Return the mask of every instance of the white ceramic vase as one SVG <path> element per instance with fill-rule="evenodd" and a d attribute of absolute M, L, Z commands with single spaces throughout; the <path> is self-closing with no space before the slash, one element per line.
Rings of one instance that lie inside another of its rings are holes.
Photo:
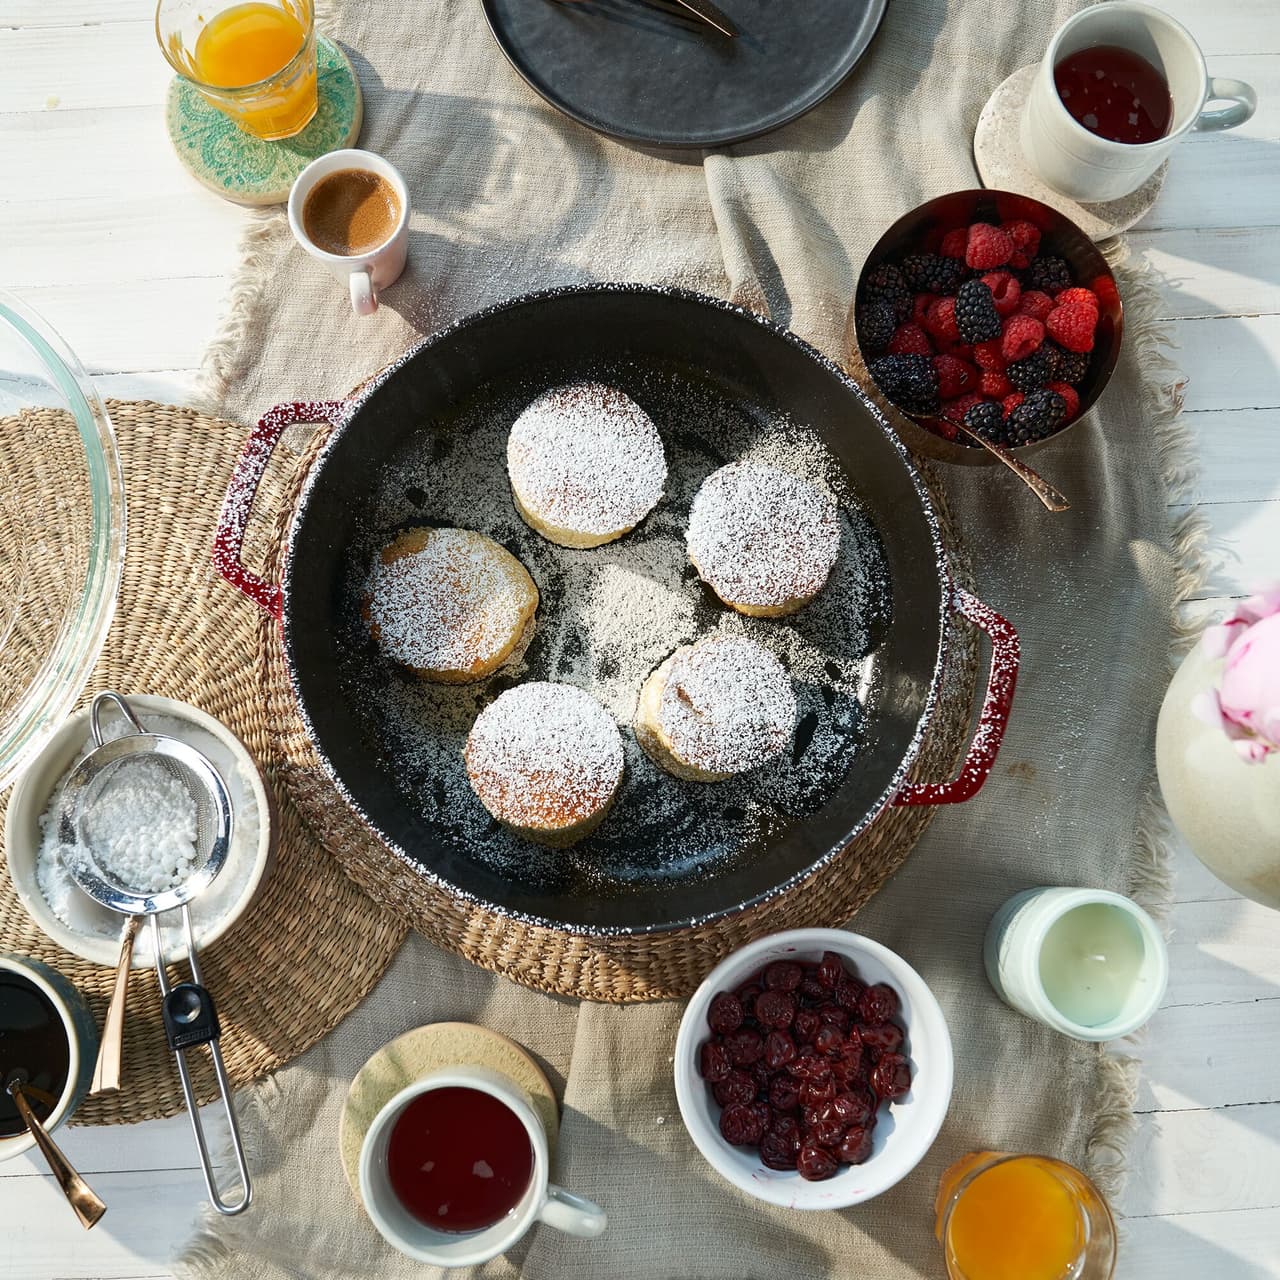
<path fill-rule="evenodd" d="M 1156 760 L 1160 785 L 1169 813 L 1193 853 L 1218 878 L 1245 897 L 1280 911 L 1280 753 L 1273 753 L 1259 764 L 1244 761 L 1221 729 L 1199 719 L 1191 709 L 1195 696 L 1219 685 L 1224 662 L 1206 656 L 1198 643 L 1175 673 L 1162 705 L 1156 731 Z"/>

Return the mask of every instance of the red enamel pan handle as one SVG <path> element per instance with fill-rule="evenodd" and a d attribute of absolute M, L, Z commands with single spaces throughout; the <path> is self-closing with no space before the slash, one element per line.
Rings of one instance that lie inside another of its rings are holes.
<path fill-rule="evenodd" d="M 242 564 L 241 555 L 248 521 L 260 483 L 271 456 L 285 430 L 294 424 L 335 423 L 341 421 L 346 411 L 346 401 L 292 402 L 276 406 L 263 415 L 251 433 L 232 475 L 219 517 L 213 548 L 214 568 L 229 584 L 278 620 L 282 611 L 281 587 L 253 573 Z"/>
<path fill-rule="evenodd" d="M 963 589 L 955 588 L 953 603 L 955 611 L 986 633 L 992 645 L 990 674 L 977 728 L 957 777 L 945 783 L 907 782 L 895 798 L 895 805 L 936 805 L 958 803 L 969 799 L 981 789 L 992 769 L 1008 723 L 1020 661 L 1020 643 L 1015 629 L 1005 618 Z"/>

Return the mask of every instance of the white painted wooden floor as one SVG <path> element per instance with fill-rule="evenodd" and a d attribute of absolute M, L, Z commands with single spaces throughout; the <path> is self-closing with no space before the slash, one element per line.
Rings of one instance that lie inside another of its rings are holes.
<path fill-rule="evenodd" d="M 244 214 L 190 182 L 170 152 L 157 112 L 169 77 L 151 34 L 152 0 L 0 0 L 0 282 L 32 303 L 58 328 L 110 395 L 182 400 L 215 323 Z M 1189 421 L 1199 440 L 1203 471 L 1195 497 L 1213 526 L 1214 573 L 1193 615 L 1206 616 L 1280 571 L 1280 12 L 1277 0 L 1158 0 L 1196 34 L 1215 74 L 1246 79 L 1258 89 L 1260 109 L 1248 126 L 1229 134 L 1193 136 L 1180 148 L 1162 199 L 1130 242 L 1168 277 L 1165 311 L 1181 342 Z M 1277 1280 L 1280 1262 L 1280 917 L 1239 899 L 1179 849 L 1170 989 L 1149 1034 L 1133 1175 L 1126 1199 L 1121 1280 Z M 80 1233 L 34 1158 L 0 1164 L 0 1280 L 164 1277 L 171 1248 L 183 1239 L 202 1189 L 185 1117 L 125 1129 L 65 1130 L 65 1148 L 111 1206 L 92 1234 Z"/>

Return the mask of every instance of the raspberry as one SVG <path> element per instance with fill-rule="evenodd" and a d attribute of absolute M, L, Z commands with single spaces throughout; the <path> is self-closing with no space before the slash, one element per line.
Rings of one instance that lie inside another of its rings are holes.
<path fill-rule="evenodd" d="M 912 322 L 906 322 L 898 327 L 889 341 L 888 351 L 894 355 L 912 354 L 928 356 L 933 355 L 933 346 L 924 330 L 918 325 Z"/>
<path fill-rule="evenodd" d="M 1100 309 L 1100 303 L 1096 295 L 1089 289 L 1076 286 L 1061 291 L 1057 293 L 1054 300 L 1057 306 L 1069 305 L 1075 303 L 1091 308 L 1097 313 Z"/>
<path fill-rule="evenodd" d="M 961 227 L 946 233 L 942 239 L 938 251 L 941 256 L 963 260 L 965 258 L 968 235 L 968 229 Z"/>
<path fill-rule="evenodd" d="M 1027 283 L 1031 289 L 1052 294 L 1073 284 L 1070 268 L 1062 257 L 1037 257 L 1030 265 Z"/>
<path fill-rule="evenodd" d="M 991 291 L 994 305 L 1001 316 L 1012 315 L 1017 308 L 1022 287 L 1009 271 L 1001 270 L 986 274 L 981 278 Z"/>
<path fill-rule="evenodd" d="M 877 354 L 885 349 L 896 327 L 896 319 L 892 308 L 885 303 L 877 302 L 858 307 L 857 316 L 857 329 L 862 347 L 869 352 Z"/>
<path fill-rule="evenodd" d="M 964 260 L 968 266 L 977 270 L 985 271 L 1007 264 L 1014 251 L 1014 243 L 1004 231 L 988 223 L 978 222 L 969 227 Z"/>
<path fill-rule="evenodd" d="M 977 381 L 977 371 L 970 365 L 952 356 L 938 355 L 933 358 L 933 363 L 938 375 L 938 394 L 945 401 L 973 390 Z"/>
<path fill-rule="evenodd" d="M 1054 306 L 1054 301 L 1049 295 L 1038 290 L 1023 290 L 1020 295 L 1018 312 L 1029 316 L 1043 323 Z"/>
<path fill-rule="evenodd" d="M 909 413 L 931 413 L 936 409 L 938 401 L 937 374 L 931 359 L 923 355 L 907 354 L 891 354 L 879 358 L 870 363 L 869 370 L 876 383 L 889 399 Z"/>
<path fill-rule="evenodd" d="M 899 268 L 890 263 L 881 263 L 869 272 L 862 286 L 863 301 L 868 304 L 883 303 L 889 306 L 899 322 L 906 320 L 912 309 L 912 292 L 907 286 Z"/>
<path fill-rule="evenodd" d="M 937 300 L 937 295 L 930 293 L 917 293 L 913 299 L 911 321 L 925 328 L 925 321 L 929 309 Z"/>
<path fill-rule="evenodd" d="M 1011 362 L 1006 366 L 1005 375 L 1016 389 L 1025 393 L 1042 387 L 1054 377 L 1054 361 L 1051 353 L 1042 346 L 1023 359 Z"/>
<path fill-rule="evenodd" d="M 939 411 L 941 416 L 948 421 L 964 421 L 967 413 L 976 404 L 980 403 L 983 397 L 975 392 L 970 392 L 954 398 L 945 400 L 942 404 Z"/>
<path fill-rule="evenodd" d="M 1016 392 L 1002 400 L 1002 409 L 1003 413 L 1006 418 L 1019 406 L 1023 403 L 1025 396 L 1020 392 Z"/>
<path fill-rule="evenodd" d="M 1065 403 L 1064 423 L 1074 420 L 1079 411 L 1079 396 L 1075 388 L 1066 383 L 1060 382 L 1052 382 L 1047 384 L 1045 389 L 1059 395 Z"/>
<path fill-rule="evenodd" d="M 974 363 L 982 370 L 1003 372 L 1006 362 L 1002 353 L 1002 341 L 1000 337 L 996 337 L 989 340 L 975 344 L 973 350 Z"/>
<path fill-rule="evenodd" d="M 1016 406 L 1008 415 L 1006 431 L 1015 446 L 1037 441 L 1050 435 L 1063 423 L 1066 407 L 1063 398 L 1056 393 L 1045 389 L 1039 389 L 1028 394 L 1020 405 Z"/>
<path fill-rule="evenodd" d="M 954 292 L 965 277 L 964 264 L 955 258 L 935 254 L 917 253 L 908 255 L 902 259 L 900 268 L 908 285 L 917 290 L 939 294 Z"/>
<path fill-rule="evenodd" d="M 986 370 L 981 373 L 978 390 L 983 397 L 1000 400 L 1014 391 L 1013 386 L 1002 371 Z"/>
<path fill-rule="evenodd" d="M 972 364 L 973 345 L 962 341 L 943 343 L 938 354 L 945 354 Z"/>
<path fill-rule="evenodd" d="M 1006 320 L 1001 340 L 1001 353 L 1007 362 L 1022 360 L 1038 349 L 1044 341 L 1045 330 L 1041 322 L 1028 316 L 1016 315 Z"/>
<path fill-rule="evenodd" d="M 1026 220 L 1013 220 L 1000 223 L 1000 228 L 1010 238 L 1017 254 L 1026 259 L 1021 265 L 1026 266 L 1039 250 L 1041 231 L 1034 223 Z"/>
<path fill-rule="evenodd" d="M 955 320 L 956 299 L 949 297 L 939 299 L 931 305 L 925 317 L 924 326 L 928 332 L 941 341 L 952 342 L 960 342 L 960 334 Z"/>
<path fill-rule="evenodd" d="M 1055 306 L 1045 321 L 1047 331 L 1057 344 L 1069 351 L 1082 353 L 1092 350 L 1094 343 L 1094 332 L 1098 319 L 1098 311 L 1076 301 L 1067 304 Z"/>
<path fill-rule="evenodd" d="M 993 303 L 990 289 L 980 280 L 970 280 L 963 284 L 957 293 L 955 316 L 960 335 L 965 341 L 976 343 L 999 337 L 1001 330 L 1001 321 Z"/>

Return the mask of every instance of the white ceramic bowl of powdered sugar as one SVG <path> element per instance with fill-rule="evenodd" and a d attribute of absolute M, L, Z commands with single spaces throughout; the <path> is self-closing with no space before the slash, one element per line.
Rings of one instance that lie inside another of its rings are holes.
<path fill-rule="evenodd" d="M 61 792 L 74 766 L 94 747 L 87 706 L 66 720 L 14 785 L 5 817 L 5 845 L 11 880 L 28 913 L 48 937 L 67 950 L 91 962 L 114 966 L 119 957 L 119 941 L 124 918 L 93 902 L 72 881 L 59 860 L 56 828 Z M 226 933 L 245 912 L 271 868 L 274 846 L 269 796 L 257 766 L 240 740 L 216 719 L 189 705 L 165 697 L 129 694 L 126 699 L 146 731 L 176 737 L 201 751 L 221 774 L 230 794 L 234 817 L 231 847 L 223 870 L 190 906 L 197 945 L 203 949 Z M 166 858 L 183 838 L 182 815 L 171 811 L 163 788 L 151 796 L 144 795 L 131 814 L 122 810 L 108 816 L 121 830 L 110 832 L 116 845 L 136 861 L 153 848 L 158 859 Z M 165 956 L 171 962 L 186 958 L 180 911 L 172 911 L 160 917 Z M 133 960 L 134 968 L 150 967 L 154 960 L 150 927 L 139 932 Z M 108 739 L 128 728 L 120 716 L 109 713 L 102 720 Z M 132 871 L 145 875 L 148 868 L 130 863 Z"/>

